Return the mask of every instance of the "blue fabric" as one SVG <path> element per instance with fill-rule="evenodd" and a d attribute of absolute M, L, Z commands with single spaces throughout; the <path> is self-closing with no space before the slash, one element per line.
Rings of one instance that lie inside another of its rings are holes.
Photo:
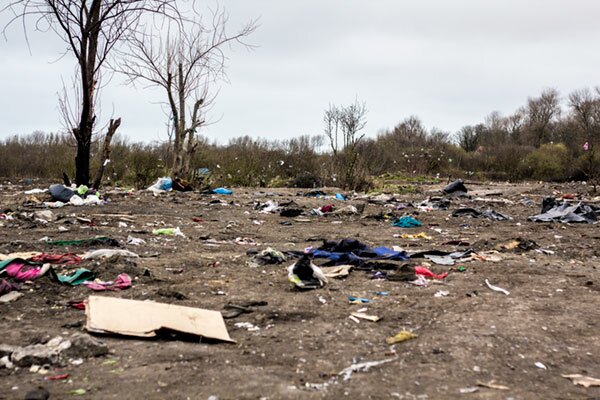
<path fill-rule="evenodd" d="M 217 194 L 226 195 L 231 195 L 233 192 L 231 190 L 221 187 L 213 190 L 213 193 Z"/>
<path fill-rule="evenodd" d="M 405 217 L 400 218 L 395 221 L 394 221 L 392 225 L 397 227 L 406 228 L 418 227 L 422 226 L 422 223 L 412 217 L 408 216 L 403 216 Z"/>

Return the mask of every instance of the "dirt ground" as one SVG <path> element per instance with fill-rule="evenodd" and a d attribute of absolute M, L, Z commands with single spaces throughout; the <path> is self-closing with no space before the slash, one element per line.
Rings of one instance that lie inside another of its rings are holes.
<path fill-rule="evenodd" d="M 0 220 L 0 253 L 28 251 L 84 253 L 89 247 L 51 247 L 39 239 L 81 239 L 107 235 L 142 258 L 130 260 L 86 261 L 81 266 L 96 271 L 101 279 L 111 280 L 124 271 L 134 279 L 132 288 L 100 295 L 170 303 L 221 311 L 227 303 L 267 302 L 262 306 L 252 306 L 253 311 L 224 321 L 236 344 L 163 338 L 145 340 L 113 336 L 96 336 L 111 349 L 107 356 L 84 359 L 82 365 L 53 365 L 49 375 L 69 373 L 68 380 L 48 381 L 28 368 L 0 369 L 0 399 L 23 399 L 27 391 L 42 386 L 51 393 L 50 399 L 209 399 L 358 399 L 600 399 L 600 387 L 580 387 L 560 375 L 579 374 L 600 379 L 599 300 L 600 287 L 598 225 L 527 222 L 527 217 L 540 212 L 542 196 L 588 192 L 586 186 L 538 184 L 468 184 L 472 199 L 453 199 L 449 209 L 418 213 L 422 228 L 404 229 L 392 226 L 389 220 L 369 218 L 397 206 L 368 203 L 366 199 L 337 200 L 299 196 L 296 189 L 234 189 L 234 196 L 171 192 L 155 197 L 149 192 L 106 191 L 110 202 L 102 206 L 69 206 L 52 210 L 59 220 L 45 224 L 27 218 L 28 213 L 42 209 L 26 202 L 24 190 L 42 186 L 37 182 L 26 184 L 4 182 L 0 192 L 1 208 L 15 220 Z M 501 262 L 469 261 L 451 267 L 432 264 L 429 268 L 438 274 L 452 268 L 445 280 L 422 287 L 403 282 L 370 279 L 370 272 L 354 271 L 345 279 L 331 279 L 325 287 L 310 291 L 296 291 L 287 278 L 287 268 L 294 260 L 279 265 L 249 266 L 248 248 L 303 251 L 307 246 L 320 246 L 319 238 L 334 240 L 353 237 L 371 246 L 399 246 L 411 252 L 430 249 L 482 251 L 500 249 Z M 66 302 L 95 294 L 89 288 L 61 286 L 44 277 L 22 286 L 23 298 L 0 306 L 0 344 L 24 346 L 83 331 L 85 312 L 69 306 Z M 295 219 L 255 211 L 254 202 L 293 200 L 308 213 Z M 483 209 L 490 207 L 515 218 L 509 222 L 449 215 L 461 205 Z M 337 206 L 367 204 L 362 215 L 322 217 L 308 214 L 309 209 L 331 203 Z M 532 250 L 502 250 L 499 246 L 516 238 L 531 239 L 548 252 Z M 382 360 L 387 363 L 354 373 L 346 381 L 340 372 L 356 363 Z M 422 193 L 397 196 L 399 202 L 421 201 L 441 185 L 421 186 Z M 418 334 L 418 338 L 389 346 L 385 339 L 405 329 Z M 157 227 L 179 227 L 186 237 L 155 236 L 150 232 Z M 378 322 L 350 320 L 350 313 L 366 307 L 366 313 L 382 317 Z M 426 232 L 432 239 L 401 239 L 393 234 Z M 507 199 L 513 204 L 476 202 L 478 193 L 485 199 Z M 368 304 L 349 304 L 348 295 L 372 299 Z M 126 245 L 128 235 L 146 240 L 141 246 Z M 485 280 L 511 292 L 507 295 L 487 288 Z M 237 237 L 254 239 L 256 246 L 235 243 Z M 491 382 L 508 387 L 504 390 L 480 386 Z M 241 321 L 253 324 L 258 330 L 234 326 Z M 468 246 L 442 244 L 452 240 L 468 242 Z M 417 211 L 410 207 L 395 212 L 400 215 Z M 76 217 L 92 219 L 93 225 L 79 222 Z M 70 393 L 75 389 L 86 390 L 80 397 Z M 439 290 L 450 292 L 447 296 L 434 297 Z M 535 204 L 522 205 L 523 198 L 534 200 Z M 336 189 L 323 189 L 333 195 Z"/>

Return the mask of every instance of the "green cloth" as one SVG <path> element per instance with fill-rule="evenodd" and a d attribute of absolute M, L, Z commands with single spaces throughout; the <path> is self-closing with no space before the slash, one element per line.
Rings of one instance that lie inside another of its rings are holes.
<path fill-rule="evenodd" d="M 67 284 L 71 286 L 76 286 L 81 284 L 84 282 L 93 280 L 95 278 L 95 274 L 91 271 L 83 268 L 78 269 L 70 275 L 56 275 L 59 282 L 63 284 Z"/>
<path fill-rule="evenodd" d="M 114 239 L 106 237 L 95 237 L 95 238 L 76 240 L 66 240 L 48 241 L 47 244 L 54 246 L 88 246 L 101 245 L 118 246 L 118 242 Z"/>

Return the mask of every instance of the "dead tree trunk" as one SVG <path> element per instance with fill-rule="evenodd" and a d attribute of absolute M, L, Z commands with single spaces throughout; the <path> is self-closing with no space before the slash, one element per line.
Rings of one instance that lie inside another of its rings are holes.
<path fill-rule="evenodd" d="M 113 137 L 119 127 L 121 123 L 121 117 L 115 120 L 111 119 L 109 125 L 108 130 L 105 136 L 102 149 L 102 153 L 100 161 L 100 165 L 97 171 L 93 183 L 93 187 L 98 190 L 100 187 L 106 164 L 106 161 L 110 159 L 111 143 Z"/>

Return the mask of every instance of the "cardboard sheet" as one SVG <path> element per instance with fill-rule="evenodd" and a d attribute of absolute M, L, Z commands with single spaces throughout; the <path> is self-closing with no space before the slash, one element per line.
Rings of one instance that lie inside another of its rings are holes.
<path fill-rule="evenodd" d="M 99 296 L 90 296 L 86 306 L 86 314 L 87 318 L 86 329 L 91 332 L 102 333 L 110 333 L 141 337 L 156 337 L 156 331 L 162 328 L 212 339 L 234 342 L 230 337 L 220 312 L 197 308 L 145 301 L 141 301 Z"/>

